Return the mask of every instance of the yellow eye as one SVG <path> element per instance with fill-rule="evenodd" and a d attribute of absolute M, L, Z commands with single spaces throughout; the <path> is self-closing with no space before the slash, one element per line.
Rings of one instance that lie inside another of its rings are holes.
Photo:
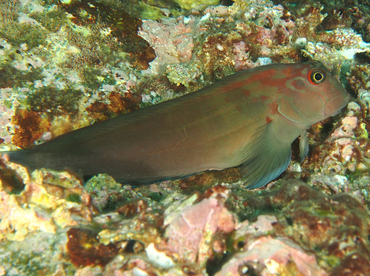
<path fill-rule="evenodd" d="M 310 72 L 310 76 L 309 79 L 310 83 L 315 84 L 319 84 L 324 82 L 325 78 L 325 73 L 323 71 L 319 70 L 314 70 Z"/>

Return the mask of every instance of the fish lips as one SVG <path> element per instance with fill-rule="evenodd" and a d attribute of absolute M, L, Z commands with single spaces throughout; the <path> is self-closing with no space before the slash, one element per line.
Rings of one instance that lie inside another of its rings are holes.
<path fill-rule="evenodd" d="M 349 100 L 349 96 L 348 94 L 343 97 L 343 95 L 338 96 L 334 97 L 327 102 L 322 108 L 322 112 L 321 112 L 317 114 L 319 115 L 309 119 L 307 117 L 305 122 L 299 121 L 286 114 L 281 110 L 280 106 L 278 106 L 277 111 L 282 118 L 287 121 L 302 129 L 306 129 L 311 125 L 329 117 L 336 115 L 346 106 Z M 299 113 L 299 110 L 296 110 L 297 113 Z M 302 118 L 304 117 L 303 113 L 302 115 L 301 113 Z"/>
<path fill-rule="evenodd" d="M 327 102 L 324 108 L 323 113 L 326 118 L 338 114 L 347 104 L 349 100 L 349 96 L 348 93 L 345 97 L 341 96 L 338 96 L 331 99 Z"/>

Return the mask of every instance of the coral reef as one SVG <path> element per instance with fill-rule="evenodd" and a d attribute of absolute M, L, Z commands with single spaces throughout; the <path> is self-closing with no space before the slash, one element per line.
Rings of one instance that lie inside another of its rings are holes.
<path fill-rule="evenodd" d="M 113 178 L 107 175 L 99 175 L 95 176 L 87 181 L 84 186 L 88 193 L 91 194 L 92 202 L 91 200 L 92 205 L 96 207 L 100 211 L 108 211 L 112 209 L 115 210 L 118 205 L 123 205 L 125 202 L 125 196 L 124 189 L 121 184 L 117 183 Z"/>
<path fill-rule="evenodd" d="M 73 21 L 77 26 L 81 26 L 83 28 L 87 28 L 86 32 L 90 31 L 88 27 L 92 25 L 100 24 L 102 28 L 106 27 L 110 29 L 108 33 L 118 40 L 121 51 L 127 52 L 132 60 L 132 64 L 140 69 L 146 69 L 148 66 L 148 62 L 152 61 L 155 57 L 155 51 L 149 46 L 148 42 L 141 37 L 137 35 L 138 30 L 141 24 L 141 20 L 133 17 L 125 11 L 124 7 L 120 6 L 118 2 L 101 2 L 92 0 L 88 3 L 83 1 L 75 0 L 76 1 L 62 2 L 61 7 L 65 9 L 69 14 L 73 16 Z M 96 56 L 92 61 L 96 63 L 102 62 Z"/>
<path fill-rule="evenodd" d="M 12 119 L 15 126 L 15 133 L 13 137 L 13 143 L 23 149 L 32 144 L 37 140 L 41 138 L 43 134 L 49 130 L 50 124 L 47 120 L 41 118 L 39 114 L 35 112 L 22 109 L 18 109 Z"/>
<path fill-rule="evenodd" d="M 133 1 L 66 1 L 49 0 L 45 1 L 4 1 L 0 4 L 0 148 L 4 151 L 29 148 L 69 131 L 79 128 L 192 92 L 235 72 L 270 63 L 292 63 L 315 59 L 325 64 L 342 83 L 353 98 L 343 112 L 308 129 L 310 153 L 300 164 L 298 143 L 293 144 L 293 160 L 285 173 L 262 190 L 243 190 L 238 168 L 203 173 L 175 181 L 165 181 L 146 186 L 122 185 L 106 174 L 83 180 L 70 172 L 57 172 L 41 169 L 31 172 L 0 157 L 0 275 L 290 275 L 367 275 L 370 270 L 369 241 L 370 176 L 369 115 L 370 102 L 369 5 L 368 1 L 280 1 L 276 0 L 194 1 L 187 0 Z"/>
<path fill-rule="evenodd" d="M 159 187 L 149 186 L 126 191 L 128 203 L 109 213 L 100 214 L 93 210 L 91 198 L 70 175 L 58 174 L 48 171 L 37 171 L 30 177 L 22 167 L 13 167 L 22 176 L 26 186 L 21 193 L 16 195 L 2 191 L 2 200 L 7 203 L 2 206 L 2 226 L 1 230 L 3 243 L 7 243 L 11 252 L 6 255 L 1 251 L 3 269 L 8 272 L 13 263 L 19 263 L 15 271 L 37 271 L 37 267 L 56 274 L 58 270 L 69 275 L 80 275 L 91 273 L 132 275 L 139 271 L 149 274 L 160 275 L 164 273 L 179 275 L 206 273 L 210 275 L 224 275 L 249 272 L 258 275 L 272 274 L 295 275 L 342 275 L 343 270 L 364 274 L 370 267 L 368 252 L 369 244 L 370 222 L 367 208 L 353 196 L 346 194 L 329 195 L 298 180 L 282 181 L 267 191 L 254 193 L 243 189 L 236 183 L 227 188 L 223 185 L 218 185 L 199 193 L 186 196 L 176 187 L 163 184 Z M 159 205 L 146 193 L 166 193 L 166 199 Z M 58 249 L 46 263 L 42 261 L 42 250 L 53 251 L 58 243 Z M 30 241 L 38 243 L 36 252 L 26 249 Z M 21 260 L 32 261 L 35 265 L 26 269 Z M 357 258 L 361 265 L 354 266 L 349 260 Z M 48 242 L 52 234 L 55 244 Z M 20 198 L 28 205 L 19 205 Z M 21 255 L 17 255 L 18 250 L 23 250 Z M 11 211 L 13 216 L 6 215 Z"/>
<path fill-rule="evenodd" d="M 17 170 L 19 174 L 23 175 L 23 189 L 17 193 L 11 193 L 5 188 L 4 184 L 10 185 L 1 179 L 1 197 L 1 227 L 0 240 L 12 240 L 23 241 L 29 232 L 40 231 L 55 233 L 60 228 L 91 222 L 94 211 L 90 201 L 90 196 L 83 188 L 78 180 L 74 177 L 66 173 L 56 173 L 49 171 L 35 171 L 31 177 L 22 169 L 16 167 L 8 168 L 3 166 L 2 171 L 13 170 Z"/>
<path fill-rule="evenodd" d="M 327 275 L 324 271 L 319 268 L 314 257 L 307 254 L 289 240 L 280 239 L 278 238 L 274 239 L 268 236 L 269 237 L 261 237 L 254 241 L 248 243 L 245 252 L 236 253 L 231 260 L 224 265 L 220 271 L 215 274 L 216 276 L 225 275 L 238 275 L 245 274 L 264 275 L 264 273 L 268 273 L 272 275 L 315 275 L 322 276 Z M 269 251 L 265 249 L 269 247 Z M 264 264 L 264 269 L 262 264 Z"/>
<path fill-rule="evenodd" d="M 370 9 L 368 1 L 364 1 L 360 2 L 356 1 L 345 1 L 341 0 L 331 1 L 326 0 L 314 1 L 296 1 L 292 0 L 286 1 L 273 0 L 274 4 L 280 4 L 289 9 L 294 17 L 301 17 L 306 14 L 311 13 L 313 9 L 319 9 L 324 16 L 325 14 L 325 18 L 317 27 L 317 31 L 323 31 L 332 30 L 336 28 L 352 28 L 360 34 L 362 35 L 364 41 L 370 42 L 370 30 L 368 26 L 370 21 L 369 12 Z"/>

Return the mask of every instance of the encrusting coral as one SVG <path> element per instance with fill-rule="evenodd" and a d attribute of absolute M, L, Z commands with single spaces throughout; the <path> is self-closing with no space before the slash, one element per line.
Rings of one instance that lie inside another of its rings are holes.
<path fill-rule="evenodd" d="M 99 175 L 86 181 L 71 172 L 56 172 L 40 168 L 33 172 L 1 159 L 0 170 L 0 275 L 226 275 L 367 275 L 370 270 L 369 242 L 370 228 L 369 212 L 370 200 L 369 93 L 369 9 L 365 2 L 351 1 L 271 1 L 267 0 L 203 1 L 164 1 L 48 1 L 9 1 L 0 4 L 0 126 L 1 148 L 5 151 L 31 147 L 67 132 L 192 92 L 235 72 L 270 63 L 294 63 L 315 59 L 324 63 L 341 82 L 352 97 L 347 107 L 342 113 L 318 123 L 308 130 L 310 152 L 304 162 L 300 163 L 298 143 L 293 144 L 293 160 L 285 173 L 262 190 L 243 190 L 237 168 L 222 171 L 206 172 L 184 179 L 162 182 L 140 187 L 119 184 L 108 175 Z"/>

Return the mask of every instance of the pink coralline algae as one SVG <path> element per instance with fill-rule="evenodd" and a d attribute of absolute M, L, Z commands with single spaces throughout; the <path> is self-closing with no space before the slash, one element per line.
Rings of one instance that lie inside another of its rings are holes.
<path fill-rule="evenodd" d="M 357 117 L 353 116 L 346 116 L 348 117 L 344 117 L 341 122 L 341 126 L 337 129 L 336 129 L 332 135 L 332 138 L 339 138 L 341 139 L 345 137 L 350 137 L 348 138 L 354 137 L 354 130 L 357 126 L 358 121 Z M 338 140 L 338 143 L 343 144 L 347 144 L 344 142 L 339 142 Z"/>
<path fill-rule="evenodd" d="M 179 204 L 177 208 L 170 208 L 165 212 L 165 216 L 164 226 L 168 225 L 164 236 L 168 237 L 167 245 L 167 249 L 174 253 L 178 254 L 180 258 L 184 261 L 203 263 L 212 256 L 212 247 L 210 247 L 214 235 L 216 231 L 220 231 L 226 234 L 234 230 L 235 226 L 235 219 L 231 213 L 225 208 L 223 203 L 226 199 L 229 191 L 217 186 L 214 190 L 222 190 L 214 193 L 210 197 L 204 199 L 198 203 L 192 203 L 197 197 L 192 197 L 187 200 L 185 206 L 182 206 L 185 202 Z"/>
<path fill-rule="evenodd" d="M 157 185 L 155 189 L 149 186 L 126 190 L 125 194 L 129 202 L 109 213 L 99 214 L 93 207 L 91 198 L 77 180 L 68 174 L 41 170 L 35 171 L 30 178 L 25 169 L 19 166 L 13 168 L 23 180 L 25 187 L 19 194 L 12 194 L 2 189 L 0 193 L 2 200 L 2 220 L 0 233 L 3 241 L 26 241 L 33 234 L 43 243 L 46 236 L 41 233 L 58 234 L 59 253 L 63 258 L 58 260 L 70 268 L 63 269 L 53 264 L 48 267 L 48 271 L 74 271 L 75 275 L 190 275 L 232 275 L 249 272 L 258 275 L 337 275 L 333 271 L 351 269 L 360 272 L 370 267 L 365 249 L 369 247 L 367 237 L 370 232 L 370 223 L 366 209 L 360 202 L 348 194 L 328 195 L 300 181 L 284 181 L 267 191 L 260 193 L 241 189 L 238 185 L 232 186 L 218 185 L 190 195 L 184 195 L 179 188 L 167 184 Z M 149 198 L 155 198 L 154 193 L 167 195 L 161 206 Z M 340 259 L 350 260 L 358 257 L 362 269 Z M 7 272 L 13 259 L 6 258 L 2 265 Z M 46 248 L 51 251 L 50 244 L 45 243 Z M 13 251 L 16 257 L 17 251 L 16 246 Z"/>
<path fill-rule="evenodd" d="M 322 142 L 316 147 L 314 147 L 307 163 L 304 162 L 303 167 L 307 166 L 312 169 L 317 173 L 323 173 L 327 175 L 322 177 L 323 181 L 318 181 L 317 176 L 314 176 L 316 182 L 328 182 L 324 179 L 328 177 L 332 179 L 330 186 L 333 186 L 330 189 L 338 190 L 343 192 L 358 193 L 362 193 L 360 199 L 368 202 L 368 197 L 367 192 L 359 192 L 360 190 L 367 191 L 368 189 L 367 185 L 361 184 L 356 180 L 351 186 L 347 180 L 360 175 L 360 179 L 368 176 L 370 165 L 368 159 L 370 156 L 370 150 L 368 130 L 369 123 L 367 116 L 364 116 L 364 110 L 356 102 L 349 102 L 346 115 L 333 126 L 334 128 L 326 140 Z M 315 136 L 316 129 L 314 127 L 310 132 Z M 344 179 L 341 181 L 334 181 L 333 177 Z M 322 127 L 320 124 L 315 127 Z"/>
<path fill-rule="evenodd" d="M 192 35 L 196 31 L 194 17 L 187 20 L 182 16 L 177 19 L 172 18 L 163 20 L 162 24 L 153 20 L 144 20 L 143 25 L 139 33 L 139 34 L 151 44 L 155 51 L 157 56 L 155 60 L 150 63 L 150 71 L 157 74 L 165 64 L 173 64 L 190 61 L 192 57 L 192 52 L 194 45 Z M 185 19 L 187 23 L 184 23 Z"/>
<path fill-rule="evenodd" d="M 361 275 L 365 275 L 370 265 L 369 260 L 364 261 L 368 256 L 369 241 L 367 237 L 370 232 L 370 222 L 367 208 L 356 197 L 341 193 L 330 196 L 302 182 L 294 180 L 286 182 L 278 188 L 259 194 L 248 195 L 244 197 L 244 209 L 238 199 L 234 197 L 232 201 L 227 202 L 241 214 L 247 214 L 250 218 L 264 210 L 274 213 L 276 217 L 268 216 L 261 218 L 260 214 L 255 224 L 243 222 L 243 226 L 235 232 L 234 248 L 243 248 L 245 252 L 236 253 L 233 257 L 236 263 L 252 255 L 250 246 L 256 238 L 270 235 L 273 244 L 279 244 L 283 247 L 293 246 L 290 257 L 299 252 L 305 252 L 307 262 L 314 262 L 316 256 L 318 266 L 312 266 L 325 275 L 346 275 L 344 274 L 336 274 L 332 271 L 338 271 L 338 265 L 345 271 L 345 265 L 341 263 L 342 258 L 350 258 L 353 254 L 361 256 L 362 269 L 352 268 Z M 273 256 L 268 255 L 271 251 L 269 246 L 265 246 L 259 256 Z M 276 241 L 277 237 L 284 237 L 295 243 L 295 246 L 289 242 L 283 246 L 284 240 Z M 255 271 L 261 271 L 266 268 L 256 265 Z M 299 263 L 294 263 L 296 267 L 300 269 Z M 302 275 L 295 271 L 292 275 Z M 315 255 L 308 254 L 307 249 Z M 265 262 L 259 261 L 260 265 Z M 283 266 L 285 270 L 288 266 Z M 349 267 L 347 271 L 352 271 Z M 300 273 L 305 273 L 301 269 Z M 314 273 L 310 275 L 318 275 Z"/>
<path fill-rule="evenodd" d="M 269 236 L 265 236 L 247 242 L 244 248 L 244 252 L 238 252 L 224 265 L 220 271 L 215 274 L 216 276 L 233 275 L 240 275 L 244 274 L 251 275 L 296 275 L 309 276 L 313 275 L 318 276 L 327 276 L 328 274 L 319 267 L 315 257 L 306 253 L 298 246 L 288 239 L 277 238 L 273 238 Z"/>

